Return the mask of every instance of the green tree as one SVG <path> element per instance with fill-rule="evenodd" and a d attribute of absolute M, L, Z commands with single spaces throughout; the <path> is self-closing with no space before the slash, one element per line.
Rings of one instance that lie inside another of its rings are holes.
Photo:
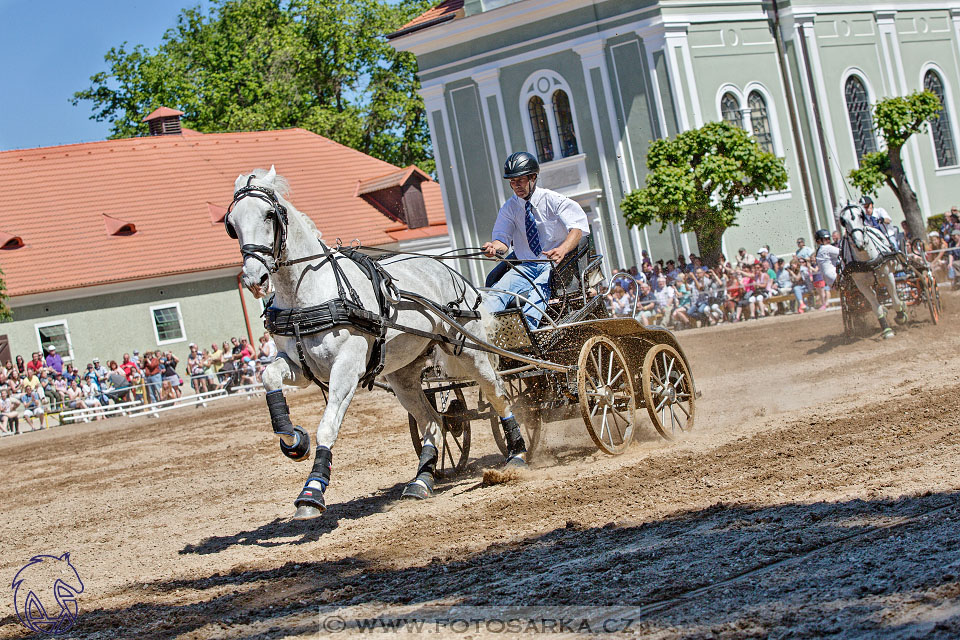
<path fill-rule="evenodd" d="M 766 192 L 785 189 L 787 182 L 787 174 L 782 159 L 763 150 L 747 132 L 726 122 L 711 122 L 698 129 L 683 132 L 673 139 L 658 139 L 650 145 L 647 160 L 649 171 L 645 187 L 632 192 L 625 197 L 621 204 L 627 223 L 632 226 L 645 226 L 659 221 L 662 230 L 670 223 L 678 223 L 682 231 L 695 233 L 700 252 L 706 264 L 715 265 L 720 260 L 722 235 L 727 228 L 734 226 L 743 200 Z"/>
<path fill-rule="evenodd" d="M 4 322 L 11 321 L 13 318 L 12 312 L 7 304 L 9 299 L 6 293 L 6 286 L 2 269 L 0 269 L 0 322 Z"/>
<path fill-rule="evenodd" d="M 92 75 L 90 87 L 75 93 L 71 103 L 92 102 L 93 120 L 110 122 L 112 139 L 146 134 L 143 117 L 160 105 L 184 110 L 183 125 L 205 133 L 301 127 L 397 165 L 417 164 L 431 173 L 434 168 L 413 54 L 395 51 L 382 37 L 430 5 L 430 0 L 401 0 L 392 4 L 382 0 L 214 0 L 205 13 L 200 7 L 184 9 L 155 51 L 125 43 L 110 49 L 105 56 L 108 70 Z"/>
<path fill-rule="evenodd" d="M 894 97 L 879 101 L 874 106 L 874 122 L 876 130 L 881 134 L 886 144 L 886 150 L 865 154 L 861 160 L 859 169 L 849 171 L 850 182 L 863 193 L 873 195 L 885 184 L 889 186 L 898 199 L 913 234 L 917 237 L 921 237 L 926 226 L 925 219 L 920 209 L 916 194 L 908 180 L 903 166 L 902 149 L 907 140 L 914 134 L 926 130 L 929 121 L 939 117 L 943 107 L 935 94 L 925 91 L 902 97 Z"/>

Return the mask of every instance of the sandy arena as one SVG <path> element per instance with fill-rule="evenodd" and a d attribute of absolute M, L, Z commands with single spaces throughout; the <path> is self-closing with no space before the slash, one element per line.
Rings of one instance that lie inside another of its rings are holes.
<path fill-rule="evenodd" d="M 503 485 L 483 486 L 482 471 L 500 461 L 487 423 L 474 423 L 471 467 L 428 502 L 398 502 L 398 495 L 416 466 L 405 413 L 387 392 L 358 393 L 336 444 L 328 513 L 315 522 L 287 522 L 310 465 L 285 460 L 278 450 L 262 397 L 170 412 L 159 419 L 120 419 L 37 432 L 0 441 L 3 468 L 0 575 L 7 583 L 32 555 L 69 553 L 85 585 L 73 638 L 320 638 L 318 606 L 332 606 L 345 619 L 437 605 L 613 605 L 632 624 L 617 634 L 661 638 L 960 638 L 960 331 L 960 295 L 944 289 L 943 321 L 934 327 L 924 312 L 894 339 L 843 342 L 839 311 L 777 318 L 679 334 L 701 391 L 695 433 L 684 442 L 663 442 L 640 411 L 641 439 L 619 458 L 598 454 L 578 421 L 546 426 L 542 453 L 529 476 Z M 288 394 L 294 421 L 314 430 L 324 404 L 318 390 Z M 9 590 L 0 620 L 0 638 L 29 637 L 16 618 Z M 510 637 L 487 629 L 456 637 Z"/>

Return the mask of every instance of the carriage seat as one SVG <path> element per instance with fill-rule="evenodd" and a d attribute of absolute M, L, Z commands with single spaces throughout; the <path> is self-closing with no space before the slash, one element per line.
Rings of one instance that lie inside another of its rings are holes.
<path fill-rule="evenodd" d="M 581 289 L 581 273 L 588 280 L 587 285 L 594 286 L 602 277 L 599 263 L 590 269 L 589 273 L 585 273 L 593 257 L 593 244 L 592 236 L 582 237 L 576 249 L 572 251 L 558 264 L 552 267 L 550 278 L 551 298 L 561 298 L 567 295 L 578 293 Z M 518 262 L 511 251 L 504 261 L 499 263 L 487 275 L 485 281 L 485 287 L 493 287 L 510 269 L 509 264 Z M 518 306 L 515 298 L 509 302 L 507 309 Z"/>

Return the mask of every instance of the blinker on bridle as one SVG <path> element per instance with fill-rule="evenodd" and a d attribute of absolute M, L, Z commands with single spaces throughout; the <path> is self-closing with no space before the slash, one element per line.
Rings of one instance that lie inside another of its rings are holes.
<path fill-rule="evenodd" d="M 235 230 L 229 220 L 229 216 L 236 204 L 241 200 L 247 197 L 257 198 L 267 203 L 271 207 L 266 216 L 273 221 L 274 235 L 272 247 L 255 244 L 243 244 L 240 249 L 244 260 L 251 257 L 261 262 L 270 273 L 275 273 L 281 267 L 280 256 L 284 248 L 287 232 L 288 221 L 286 208 L 281 204 L 274 191 L 267 187 L 250 184 L 255 177 L 252 173 L 248 178 L 246 186 L 237 190 L 224 218 L 224 224 L 228 236 L 234 239 L 238 238 Z M 267 260 L 268 255 L 272 260 L 272 266 Z"/>

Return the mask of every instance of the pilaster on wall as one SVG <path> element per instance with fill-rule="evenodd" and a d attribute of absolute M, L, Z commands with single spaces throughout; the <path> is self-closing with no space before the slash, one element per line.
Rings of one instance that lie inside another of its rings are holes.
<path fill-rule="evenodd" d="M 609 107 L 609 89 L 604 52 L 604 40 L 597 39 L 576 46 L 572 49 L 580 57 L 583 70 L 591 117 L 599 156 L 598 161 L 600 168 L 604 191 L 607 195 L 605 206 L 619 266 L 628 265 L 622 241 L 624 224 L 617 211 L 613 196 L 614 192 L 613 185 L 607 163 L 606 147 L 603 138 L 597 101 L 595 96 L 596 92 L 592 77 L 592 70 L 597 69 L 602 80 L 601 90 Z M 623 188 L 620 184 L 621 194 Z"/>
<path fill-rule="evenodd" d="M 486 126 L 488 147 L 489 147 L 494 175 L 499 175 L 499 168 L 501 161 L 497 152 L 498 146 L 494 136 L 493 122 L 495 117 L 498 120 L 502 134 L 501 147 L 508 153 L 510 148 L 508 132 L 499 79 L 499 68 L 492 68 L 477 73 L 472 76 L 477 85 L 480 97 L 483 120 Z M 497 193 L 504 201 L 512 195 L 503 181 L 498 181 Z M 496 114 L 490 113 L 489 98 L 494 98 L 496 103 Z"/>
<path fill-rule="evenodd" d="M 887 70 L 887 80 L 890 93 L 895 96 L 906 96 L 909 92 L 895 20 L 896 10 L 874 11 L 877 24 L 884 65 Z M 907 143 L 908 164 L 904 168 L 908 175 L 908 179 L 915 187 L 922 211 L 926 212 L 924 217 L 930 214 L 929 201 L 921 163 L 918 136 L 914 135 Z"/>
<path fill-rule="evenodd" d="M 688 40 L 689 23 L 663 23 L 658 30 L 643 35 L 652 81 L 655 87 L 659 87 L 654 57 L 657 52 L 662 54 L 666 63 L 667 79 L 674 108 L 676 120 L 680 132 L 697 128 L 703 125 L 703 117 L 692 65 L 692 60 Z M 688 235 L 681 232 L 677 225 L 672 224 L 675 248 L 686 256 L 691 252 Z M 665 110 L 659 95 L 659 91 L 655 91 L 657 115 L 660 121 L 660 133 L 666 138 L 668 129 Z"/>
<path fill-rule="evenodd" d="M 445 86 L 442 82 L 421 86 L 419 93 L 423 99 L 428 120 L 432 118 L 434 126 L 429 127 L 434 154 L 448 229 L 459 227 L 462 231 L 463 242 L 465 246 L 477 246 L 474 229 L 467 220 L 458 165 L 453 143 L 445 99 Z M 474 282 L 481 281 L 476 261 L 470 260 L 467 265 Z M 442 168 L 448 169 L 453 180 L 449 183 L 442 178 Z M 446 144 L 442 148 L 439 143 L 437 134 L 438 130 L 442 132 Z M 454 208 L 451 204 L 456 201 L 456 210 L 459 224 L 453 222 Z M 452 243 L 456 244 L 455 235 Z"/>

